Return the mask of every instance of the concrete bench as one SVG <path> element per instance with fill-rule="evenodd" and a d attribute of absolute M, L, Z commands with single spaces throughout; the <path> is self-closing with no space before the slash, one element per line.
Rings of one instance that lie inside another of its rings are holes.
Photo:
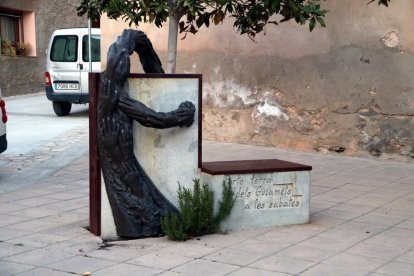
<path fill-rule="evenodd" d="M 221 195 L 223 186 L 222 183 L 230 178 L 235 193 L 236 199 L 235 205 L 230 216 L 222 223 L 222 230 L 230 230 L 249 229 L 279 225 L 302 224 L 309 222 L 310 188 L 310 172 L 313 167 L 305 165 L 274 159 L 265 159 L 263 160 L 247 160 L 231 161 L 203 162 L 201 168 L 201 178 L 203 183 L 209 183 L 210 187 L 215 191 L 216 199 L 216 209 Z"/>

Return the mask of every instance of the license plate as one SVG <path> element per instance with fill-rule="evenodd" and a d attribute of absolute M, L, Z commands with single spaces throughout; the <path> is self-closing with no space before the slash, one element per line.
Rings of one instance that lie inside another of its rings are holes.
<path fill-rule="evenodd" d="M 55 86 L 56 84 L 56 89 L 59 90 L 79 90 L 79 83 L 56 83 Z"/>

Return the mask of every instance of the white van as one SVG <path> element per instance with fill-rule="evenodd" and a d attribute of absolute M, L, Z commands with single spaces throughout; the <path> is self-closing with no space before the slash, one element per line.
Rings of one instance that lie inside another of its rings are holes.
<path fill-rule="evenodd" d="M 46 73 L 45 71 L 46 83 L 45 90 L 48 99 L 53 102 L 53 109 L 57 116 L 64 116 L 69 114 L 73 103 L 80 104 L 89 102 L 88 85 L 89 62 L 88 47 L 88 28 L 68 28 L 54 31 L 51 37 L 47 51 L 46 58 Z M 100 59 L 100 29 L 92 27 L 91 32 L 92 72 L 100 72 L 101 68 Z"/>

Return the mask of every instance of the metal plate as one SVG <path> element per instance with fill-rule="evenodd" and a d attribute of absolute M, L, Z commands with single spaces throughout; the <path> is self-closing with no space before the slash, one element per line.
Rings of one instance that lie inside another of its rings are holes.
<path fill-rule="evenodd" d="M 58 90 L 79 90 L 79 83 L 55 83 L 55 89 Z"/>

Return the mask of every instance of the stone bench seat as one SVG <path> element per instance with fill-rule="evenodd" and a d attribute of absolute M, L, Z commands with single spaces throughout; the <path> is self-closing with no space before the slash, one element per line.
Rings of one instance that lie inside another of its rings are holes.
<path fill-rule="evenodd" d="M 310 198 L 310 176 L 311 166 L 275 159 L 263 159 L 261 160 L 247 160 L 202 162 L 201 171 L 201 179 L 203 183 L 208 183 L 216 196 L 215 209 L 217 210 L 223 187 L 222 183 L 230 178 L 236 199 L 234 207 L 231 214 L 222 224 L 222 229 L 229 230 L 252 229 L 259 227 L 279 226 L 293 224 L 303 224 L 309 222 Z"/>
<path fill-rule="evenodd" d="M 278 172 L 303 171 L 309 171 L 313 168 L 310 166 L 300 164 L 276 159 L 262 159 L 260 160 L 249 160 L 227 161 L 203 162 L 202 163 L 201 171 L 212 175 L 229 174 L 261 173 Z"/>

